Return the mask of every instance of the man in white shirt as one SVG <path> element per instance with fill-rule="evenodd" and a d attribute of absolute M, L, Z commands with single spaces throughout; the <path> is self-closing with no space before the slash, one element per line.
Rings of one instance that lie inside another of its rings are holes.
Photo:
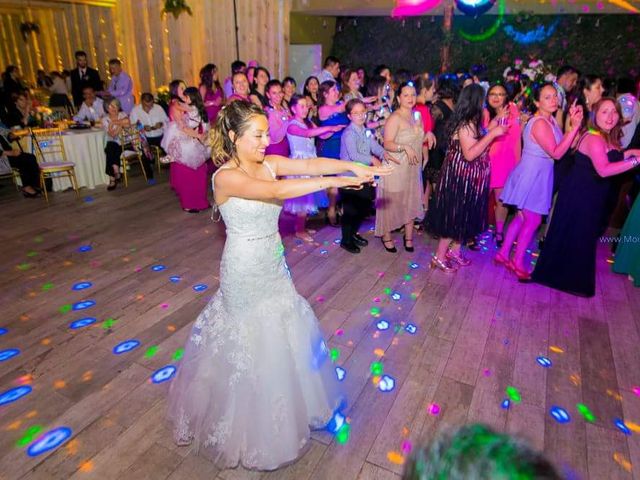
<path fill-rule="evenodd" d="M 131 124 L 139 124 L 142 128 L 149 144 L 159 147 L 163 136 L 164 131 L 169 121 L 168 117 L 162 107 L 154 102 L 154 96 L 150 93 L 143 93 L 141 96 L 141 103 L 133 108 L 130 115 Z"/>
<path fill-rule="evenodd" d="M 84 121 L 89 121 L 90 123 L 94 123 L 102 119 L 106 113 L 102 99 L 98 98 L 94 89 L 90 86 L 86 86 L 83 90 L 83 102 L 77 114 L 72 119 L 77 122 Z"/>
<path fill-rule="evenodd" d="M 336 81 L 340 73 L 340 64 L 339 59 L 333 56 L 329 56 L 324 60 L 323 70 L 319 73 L 318 78 L 320 84 L 326 81 Z"/>
<path fill-rule="evenodd" d="M 128 115 L 129 115 L 134 105 L 133 88 L 133 83 L 131 78 L 127 73 L 123 71 L 120 59 L 111 59 L 109 62 L 109 69 L 111 76 L 111 80 L 107 91 L 110 96 L 119 100 L 123 111 Z"/>

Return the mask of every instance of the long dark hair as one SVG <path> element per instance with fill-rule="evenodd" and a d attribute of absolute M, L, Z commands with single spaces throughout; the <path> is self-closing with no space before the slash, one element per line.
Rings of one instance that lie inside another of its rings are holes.
<path fill-rule="evenodd" d="M 325 97 L 328 92 L 332 88 L 338 84 L 334 81 L 328 80 L 321 83 L 319 87 L 318 94 L 318 107 L 325 105 L 325 101 L 326 101 Z"/>
<path fill-rule="evenodd" d="M 206 111 L 204 107 L 204 103 L 202 97 L 199 92 L 198 88 L 194 87 L 189 87 L 184 90 L 184 95 L 190 99 L 191 103 L 197 110 L 202 120 L 202 122 L 207 123 L 208 121 L 208 117 Z"/>
<path fill-rule="evenodd" d="M 202 68 L 199 73 L 201 85 L 205 86 L 207 90 L 211 90 L 215 92 L 222 91 L 222 87 L 218 79 L 214 81 L 213 76 L 217 69 L 216 65 L 212 63 L 208 63 Z"/>
<path fill-rule="evenodd" d="M 291 99 L 289 101 L 289 109 L 293 117 L 295 118 L 295 114 L 293 111 L 293 107 L 295 107 L 301 100 L 305 100 L 307 96 L 301 95 L 296 93 L 292 95 Z M 313 123 L 307 118 L 304 118 L 303 120 L 306 126 L 310 128 L 313 127 Z"/>
<path fill-rule="evenodd" d="M 497 116 L 497 111 L 489 104 L 488 99 L 489 95 L 491 91 L 497 88 L 501 88 L 505 91 L 504 104 L 506 107 L 509 102 L 509 94 L 506 88 L 503 84 L 499 83 L 495 83 L 490 86 L 487 92 L 487 98 L 486 107 L 489 114 L 489 118 L 492 119 Z"/>
<path fill-rule="evenodd" d="M 184 81 L 180 79 L 176 79 L 172 81 L 171 81 L 169 85 L 169 92 L 171 99 L 176 99 L 180 101 L 182 101 L 178 95 L 177 91 L 181 83 L 186 85 Z"/>
<path fill-rule="evenodd" d="M 452 137 L 461 127 L 468 126 L 473 126 L 477 133 L 478 138 L 480 135 L 480 129 L 482 118 L 485 94 L 483 88 L 478 84 L 472 84 L 462 89 L 456 103 L 452 114 L 447 126 L 448 137 Z"/>
<path fill-rule="evenodd" d="M 415 91 L 415 85 L 413 81 L 403 81 L 398 87 L 395 93 L 395 95 L 393 101 L 393 105 L 392 105 L 394 110 L 398 109 L 400 105 L 399 102 L 399 98 L 402 91 L 405 87 L 410 87 L 414 89 Z"/>
<path fill-rule="evenodd" d="M 271 80 L 271 76 L 269 72 L 266 68 L 260 66 L 255 68 L 253 77 L 253 81 L 251 86 L 253 90 L 257 90 L 257 77 L 259 72 L 261 71 L 265 73 L 266 74 L 269 81 Z M 266 91 L 266 84 L 265 86 L 265 93 Z"/>
<path fill-rule="evenodd" d="M 318 87 L 320 86 L 320 82 L 316 76 L 308 76 L 304 83 L 303 90 L 303 95 L 308 97 L 311 98 L 315 105 L 317 102 L 317 100 L 314 100 L 308 88 L 309 84 L 312 80 L 314 80 L 318 83 Z M 316 92 L 316 95 L 318 95 L 318 92 Z"/>

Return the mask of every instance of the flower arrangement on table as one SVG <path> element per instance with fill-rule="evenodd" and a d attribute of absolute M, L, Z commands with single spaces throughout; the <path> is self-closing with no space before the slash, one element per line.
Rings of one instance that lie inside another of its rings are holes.
<path fill-rule="evenodd" d="M 506 79 L 510 76 L 512 76 L 518 72 L 528 78 L 532 82 L 544 82 L 555 81 L 555 76 L 550 68 L 540 59 L 532 59 L 526 66 L 523 60 L 518 58 L 514 60 L 514 65 L 506 68 L 503 73 L 503 77 Z"/>

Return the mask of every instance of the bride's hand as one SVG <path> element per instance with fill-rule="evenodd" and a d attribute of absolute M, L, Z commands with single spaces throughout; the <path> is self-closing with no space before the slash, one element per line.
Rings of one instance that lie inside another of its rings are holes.
<path fill-rule="evenodd" d="M 334 177 L 336 183 L 335 187 L 342 188 L 352 189 L 356 190 L 361 189 L 363 184 L 368 183 L 372 183 L 374 180 L 373 175 L 368 175 L 364 176 L 360 176 L 352 177 L 354 176 Z"/>
<path fill-rule="evenodd" d="M 351 171 L 356 175 L 360 177 L 371 176 L 385 176 L 390 174 L 393 170 L 393 166 L 369 166 L 353 162 L 351 166 Z"/>

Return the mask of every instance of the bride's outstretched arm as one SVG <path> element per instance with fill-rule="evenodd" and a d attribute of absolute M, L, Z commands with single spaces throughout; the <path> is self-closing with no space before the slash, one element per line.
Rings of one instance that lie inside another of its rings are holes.
<path fill-rule="evenodd" d="M 274 169 L 278 176 L 287 176 L 306 175 L 313 176 L 337 174 L 351 172 L 358 176 L 375 175 L 385 175 L 391 172 L 392 168 L 388 167 L 367 167 L 355 162 L 331 159 L 329 158 L 295 159 L 290 159 L 286 157 L 275 155 L 268 155 L 268 162 Z"/>

